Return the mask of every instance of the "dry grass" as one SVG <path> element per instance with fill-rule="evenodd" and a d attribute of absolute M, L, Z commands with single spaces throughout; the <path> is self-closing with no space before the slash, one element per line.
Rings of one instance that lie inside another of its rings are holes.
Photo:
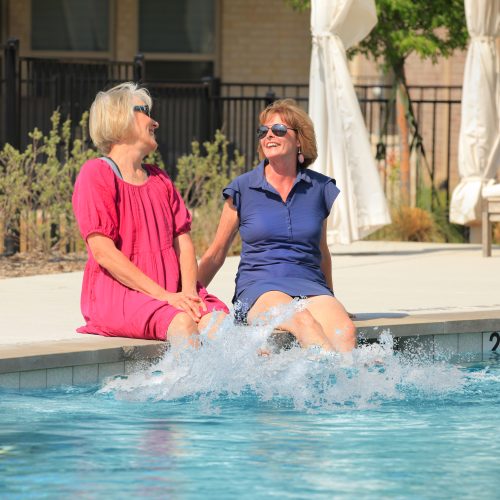
<path fill-rule="evenodd" d="M 44 274 L 52 274 L 68 272 L 80 271 L 84 269 L 87 258 L 86 252 L 82 252 L 67 254 L 62 254 L 55 252 L 43 253 L 45 252 L 31 252 L 27 253 L 17 253 L 11 256 L 0 256 L 0 279 L 6 278 L 37 275 Z"/>
<path fill-rule="evenodd" d="M 431 214 L 425 210 L 415 207 L 402 206 L 393 213 L 393 222 L 392 224 L 394 232 L 398 235 L 401 241 L 412 241 L 423 242 L 440 241 L 442 239 L 436 224 Z"/>
<path fill-rule="evenodd" d="M 374 240 L 386 240 L 424 242 L 444 242 L 445 238 L 438 226 L 431 213 L 418 207 L 401 206 L 392 210 L 392 223 L 376 232 L 367 239 Z"/>
<path fill-rule="evenodd" d="M 494 223 L 493 226 L 493 243 L 498 244 L 500 244 L 500 223 Z"/>

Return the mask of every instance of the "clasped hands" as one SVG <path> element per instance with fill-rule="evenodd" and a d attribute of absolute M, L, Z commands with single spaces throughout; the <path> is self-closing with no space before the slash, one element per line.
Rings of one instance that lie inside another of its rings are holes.
<path fill-rule="evenodd" d="M 183 291 L 175 293 L 166 292 L 164 297 L 162 299 L 169 303 L 171 305 L 185 312 L 197 323 L 200 321 L 203 312 L 207 311 L 207 306 L 195 291 L 189 293 Z"/>

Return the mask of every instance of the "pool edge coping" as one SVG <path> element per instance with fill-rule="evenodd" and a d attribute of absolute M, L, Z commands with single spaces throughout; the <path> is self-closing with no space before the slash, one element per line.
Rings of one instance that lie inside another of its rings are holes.
<path fill-rule="evenodd" d="M 71 339 L 0 345 L 0 374 L 77 366 L 126 362 L 136 362 L 153 361 L 161 357 L 166 348 L 165 342 L 160 341 L 86 335 L 81 335 L 77 338 Z M 462 312 L 425 314 L 387 313 L 360 314 L 354 321 L 358 330 L 358 337 L 366 339 L 377 339 L 382 332 L 386 331 L 396 338 L 435 335 L 469 333 L 478 333 L 500 331 L 500 310 L 483 310 Z"/>

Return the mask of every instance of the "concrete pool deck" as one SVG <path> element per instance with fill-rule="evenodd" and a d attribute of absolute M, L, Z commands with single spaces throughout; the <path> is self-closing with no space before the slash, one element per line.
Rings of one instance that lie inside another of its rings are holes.
<path fill-rule="evenodd" d="M 332 246 L 334 286 L 337 296 L 350 312 L 354 313 L 359 335 L 374 339 L 385 329 L 396 337 L 424 336 L 442 341 L 456 352 L 489 352 L 497 341 L 494 332 L 500 331 L 500 247 L 494 247 L 491 258 L 482 258 L 480 245 L 363 241 L 344 246 Z M 145 360 L 159 356 L 166 346 L 161 342 L 103 337 L 77 334 L 74 329 L 82 323 L 79 301 L 82 272 L 0 279 L 0 387 L 23 387 L 94 382 L 116 373 L 126 373 Z M 208 289 L 229 304 L 239 257 L 230 257 Z"/>

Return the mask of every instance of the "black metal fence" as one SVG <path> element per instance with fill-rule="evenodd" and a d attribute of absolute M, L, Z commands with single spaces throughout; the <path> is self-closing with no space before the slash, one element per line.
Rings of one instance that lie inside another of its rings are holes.
<path fill-rule="evenodd" d="M 161 123 L 157 135 L 161 154 L 170 173 L 175 174 L 175 165 L 180 156 L 190 152 L 192 140 L 206 141 L 212 138 L 217 128 L 221 129 L 234 147 L 245 156 L 247 167 L 251 168 L 257 160 L 255 131 L 259 112 L 270 102 L 277 98 L 292 97 L 307 110 L 308 102 L 308 85 L 300 85 L 220 83 L 216 78 L 193 83 L 148 82 L 147 63 L 140 54 L 131 62 L 57 60 L 18 57 L 18 42 L 11 39 L 4 48 L 4 62 L 0 90 L 0 141 L 23 149 L 29 141 L 28 132 L 37 127 L 46 133 L 50 128 L 50 116 L 55 109 L 59 109 L 63 117 L 71 117 L 73 128 L 77 126 L 83 112 L 88 109 L 98 91 L 124 81 L 140 81 L 148 87 L 154 100 L 154 116 Z M 412 157 L 413 185 L 418 187 L 424 178 L 431 184 L 433 193 L 445 189 L 447 200 L 454 182 L 461 97 L 461 87 L 417 86 L 409 89 L 422 140 L 418 153 Z M 401 159 L 401 139 L 394 104 L 391 99 L 389 87 L 378 85 L 357 85 L 356 90 L 382 180 L 387 194 L 398 191 L 397 172 Z"/>
<path fill-rule="evenodd" d="M 412 193 L 415 203 L 422 199 L 424 190 L 428 191 L 429 203 L 431 209 L 438 203 L 445 203 L 444 209 L 448 207 L 452 189 L 458 181 L 457 159 L 458 155 L 458 138 L 460 122 L 462 86 L 435 86 L 425 85 L 409 87 L 410 100 L 417 129 L 415 135 L 409 125 L 408 136 L 403 140 L 401 122 L 398 118 L 398 110 L 394 100 L 394 87 L 379 85 L 357 85 L 356 90 L 361 109 L 369 134 L 375 157 L 387 195 L 396 197 L 399 186 L 397 182 L 398 172 L 401 166 L 404 144 L 410 149 L 409 153 Z"/>
<path fill-rule="evenodd" d="M 428 191 L 430 209 L 443 198 L 447 208 L 452 188 L 458 180 L 457 163 L 461 97 L 461 86 L 411 86 L 409 90 L 414 114 L 418 128 L 416 136 L 410 134 L 406 141 L 410 150 L 411 192 L 414 203 L 421 201 Z M 265 105 L 278 98 L 291 97 L 307 110 L 309 85 L 283 84 L 255 84 L 221 83 L 218 94 L 210 96 L 212 101 L 219 111 L 219 122 L 228 137 L 245 156 L 250 166 L 257 161 L 255 132 L 258 115 Z M 392 87 L 385 85 L 355 85 L 359 103 L 366 124 L 373 153 L 387 196 L 397 199 L 400 190 L 399 179 L 404 146 Z"/>

